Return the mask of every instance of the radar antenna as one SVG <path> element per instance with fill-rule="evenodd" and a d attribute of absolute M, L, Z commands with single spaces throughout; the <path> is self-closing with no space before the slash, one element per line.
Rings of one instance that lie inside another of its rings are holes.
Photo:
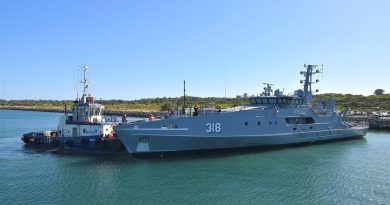
<path fill-rule="evenodd" d="M 316 79 L 313 83 L 312 76 L 316 74 L 323 73 L 323 66 L 322 64 L 320 68 L 316 69 L 321 65 L 309 65 L 304 64 L 304 66 L 306 69 L 306 71 L 302 71 L 299 73 L 305 77 L 305 80 L 302 80 L 299 82 L 304 84 L 304 97 L 305 101 L 307 104 L 311 104 L 312 102 L 312 84 L 320 82 L 319 81 L 319 79 Z M 315 92 L 319 92 L 319 90 L 317 88 Z"/>
<path fill-rule="evenodd" d="M 274 84 L 266 83 L 262 83 L 267 86 L 263 88 L 265 89 L 264 90 L 262 94 L 264 96 L 271 96 L 272 92 L 273 92 L 272 87 Z"/>

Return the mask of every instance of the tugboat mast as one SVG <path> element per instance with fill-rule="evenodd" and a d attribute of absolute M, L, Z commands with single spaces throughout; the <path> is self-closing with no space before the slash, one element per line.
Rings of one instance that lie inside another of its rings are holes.
<path fill-rule="evenodd" d="M 86 65 L 85 64 L 82 68 L 83 74 L 83 80 L 81 82 L 83 85 L 83 91 L 82 100 L 81 98 L 82 103 L 86 103 L 86 97 L 89 97 L 90 95 L 88 91 L 88 86 L 89 88 L 88 83 L 89 83 L 87 73 L 89 71 L 89 67 Z"/>

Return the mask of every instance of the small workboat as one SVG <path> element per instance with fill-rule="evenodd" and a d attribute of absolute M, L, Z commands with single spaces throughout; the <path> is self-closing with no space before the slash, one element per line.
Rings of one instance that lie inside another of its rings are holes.
<path fill-rule="evenodd" d="M 94 102 L 94 99 L 88 91 L 88 84 L 89 82 L 87 77 L 88 67 L 83 65 L 83 80 L 81 81 L 83 84 L 83 94 L 81 98 L 76 98 L 69 114 L 65 103 L 65 114 L 60 117 L 58 128 L 54 131 L 40 131 L 23 134 L 21 140 L 30 147 L 48 148 L 57 150 L 58 151 L 82 153 L 117 153 L 126 152 L 126 150 L 121 142 L 117 137 L 113 129 L 113 127 L 118 124 L 115 119 L 106 121 L 102 114 L 104 106 Z"/>

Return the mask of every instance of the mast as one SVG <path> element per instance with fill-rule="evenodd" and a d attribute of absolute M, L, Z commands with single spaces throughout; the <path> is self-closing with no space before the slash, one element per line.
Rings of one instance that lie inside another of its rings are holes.
<path fill-rule="evenodd" d="M 304 91 L 303 89 L 304 95 L 304 99 L 306 104 L 311 104 L 312 102 L 312 84 L 317 83 L 319 82 L 318 78 L 314 83 L 312 80 L 313 75 L 315 74 L 322 73 L 323 71 L 323 64 L 321 69 L 317 69 L 314 71 L 315 68 L 319 67 L 319 65 L 306 65 L 305 63 L 304 67 L 307 68 L 306 71 L 302 71 L 299 73 L 305 77 L 305 80 L 301 80 L 301 83 L 304 83 Z M 320 91 L 317 88 L 316 92 Z"/>
<path fill-rule="evenodd" d="M 89 71 L 89 67 L 86 65 L 85 64 L 82 68 L 83 74 L 83 78 L 81 82 L 83 85 L 83 94 L 81 99 L 82 103 L 86 103 L 86 97 L 89 97 L 90 95 L 90 93 L 88 91 L 88 86 L 89 88 L 88 82 L 89 84 L 87 73 Z"/>
<path fill-rule="evenodd" d="M 184 94 L 183 101 L 184 99 L 183 109 L 185 112 L 186 104 L 186 82 L 184 79 Z"/>
<path fill-rule="evenodd" d="M 227 73 L 225 68 L 225 98 L 224 101 L 226 105 L 227 102 Z"/>

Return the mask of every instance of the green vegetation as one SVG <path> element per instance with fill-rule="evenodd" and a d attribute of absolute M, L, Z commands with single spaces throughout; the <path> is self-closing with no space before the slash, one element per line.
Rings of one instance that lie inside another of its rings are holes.
<path fill-rule="evenodd" d="M 374 91 L 374 95 L 382 95 L 386 92 L 382 89 L 377 89 Z"/>
<path fill-rule="evenodd" d="M 337 109 L 341 109 L 344 107 L 348 107 L 352 110 L 361 111 L 390 111 L 390 94 L 374 95 L 369 96 L 345 94 L 335 94 L 332 93 L 328 94 L 318 95 L 314 96 L 314 102 L 316 102 L 322 95 L 325 100 L 332 96 L 336 100 Z M 183 105 L 183 98 L 152 98 L 128 101 L 126 100 L 107 100 L 95 101 L 104 105 L 107 109 L 118 110 L 160 111 L 158 110 L 167 111 L 177 106 L 182 107 Z M 232 107 L 248 103 L 248 99 L 242 98 L 227 98 L 226 100 L 223 98 L 211 97 L 205 98 L 188 96 L 186 99 L 186 103 L 187 107 L 192 107 L 196 106 L 203 107 L 207 106 L 214 107 L 220 106 L 225 108 L 228 107 Z M 64 108 L 63 104 L 65 101 L 47 100 L 0 100 L 0 106 L 24 106 L 36 108 Z M 66 101 L 68 105 L 72 105 L 72 101 Z"/>
<path fill-rule="evenodd" d="M 319 98 L 322 95 L 325 100 L 329 98 L 329 97 L 333 97 L 334 98 L 336 102 L 336 106 L 339 110 L 345 107 L 349 107 L 351 111 L 389 111 L 390 109 L 390 94 L 376 95 L 365 96 L 361 95 L 342 94 L 337 94 L 331 93 L 327 94 L 326 94 L 314 96 L 315 103 Z"/>

